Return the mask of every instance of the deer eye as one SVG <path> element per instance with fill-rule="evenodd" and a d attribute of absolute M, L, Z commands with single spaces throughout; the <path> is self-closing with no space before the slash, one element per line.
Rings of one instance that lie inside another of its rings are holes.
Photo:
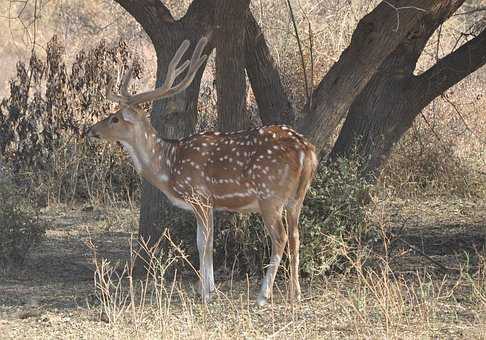
<path fill-rule="evenodd" d="M 118 123 L 119 121 L 119 119 L 117 117 L 113 117 L 111 120 L 112 123 Z"/>

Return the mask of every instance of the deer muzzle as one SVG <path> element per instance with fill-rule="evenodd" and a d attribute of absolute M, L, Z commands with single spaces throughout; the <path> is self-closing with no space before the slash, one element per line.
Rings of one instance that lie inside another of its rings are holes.
<path fill-rule="evenodd" d="M 100 138 L 100 136 L 96 133 L 95 128 L 94 130 L 92 126 L 91 128 L 89 128 L 87 132 L 85 134 L 86 137 L 89 138 Z"/>

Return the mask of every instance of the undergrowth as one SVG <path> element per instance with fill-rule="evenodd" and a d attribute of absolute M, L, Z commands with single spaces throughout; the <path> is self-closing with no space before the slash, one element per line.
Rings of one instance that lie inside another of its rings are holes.
<path fill-rule="evenodd" d="M 109 46 L 103 41 L 89 51 L 80 50 L 71 67 L 67 67 L 64 61 L 65 49 L 55 35 L 47 46 L 47 56 L 43 60 L 33 53 L 28 64 L 18 61 L 16 77 L 10 81 L 10 96 L 3 99 L 0 104 L 0 149 L 3 159 L 13 170 L 17 178 L 21 178 L 25 185 L 31 188 L 31 195 L 36 197 L 40 205 L 65 202 L 71 203 L 89 200 L 103 204 L 109 204 L 136 199 L 139 192 L 139 178 L 121 150 L 107 145 L 89 144 L 82 138 L 87 126 L 100 119 L 111 110 L 111 105 L 105 98 L 105 88 L 110 78 L 117 75 L 117 70 L 126 68 L 130 59 L 134 59 L 124 42 Z M 135 62 L 135 76 L 141 73 L 140 65 Z"/>
<path fill-rule="evenodd" d="M 31 248 L 39 243 L 42 239 L 46 230 L 46 225 L 39 218 L 38 211 L 29 199 L 25 191 L 15 185 L 10 178 L 4 178 L 0 177 L 0 263 L 6 268 L 16 265 L 22 265 Z"/>

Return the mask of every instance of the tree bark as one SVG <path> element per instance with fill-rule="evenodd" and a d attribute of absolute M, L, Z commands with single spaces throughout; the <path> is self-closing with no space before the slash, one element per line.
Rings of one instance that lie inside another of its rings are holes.
<path fill-rule="evenodd" d="M 330 150 L 330 140 L 338 125 L 345 116 L 354 100 L 371 79 L 385 59 L 390 55 L 424 15 L 442 2 L 438 0 L 400 0 L 395 1 L 385 1 L 381 3 L 361 20 L 353 34 L 351 42 L 319 84 L 312 96 L 312 106 L 308 107 L 306 115 L 298 124 L 298 129 L 306 135 L 316 146 L 319 151 L 326 153 Z"/>
<path fill-rule="evenodd" d="M 250 123 L 250 118 L 249 113 L 246 109 L 246 101 L 247 89 L 245 67 L 245 59 L 242 52 L 245 46 L 245 29 L 249 14 L 249 0 L 215 0 L 215 13 L 216 29 L 215 36 L 216 50 L 216 81 L 217 97 L 218 119 L 218 129 L 221 131 L 232 131 L 241 130 L 249 127 Z"/>
<path fill-rule="evenodd" d="M 218 128 L 224 131 L 236 130 L 248 127 L 250 117 L 244 110 L 246 102 L 246 86 L 245 67 L 259 110 L 259 115 L 264 125 L 277 124 L 284 124 L 293 125 L 295 117 L 295 111 L 284 90 L 278 69 L 272 57 L 262 32 L 252 13 L 248 10 L 249 1 L 225 1 L 219 0 L 216 11 L 217 30 L 216 65 L 217 70 L 216 81 L 218 96 L 218 114 L 220 118 Z M 219 102 L 221 95 L 226 96 Z"/>
<path fill-rule="evenodd" d="M 393 147 L 410 127 L 418 114 L 435 98 L 446 90 L 486 63 L 486 43 L 484 31 L 477 37 L 465 44 L 457 50 L 436 63 L 432 68 L 417 77 L 413 75 L 417 61 L 426 43 L 437 27 L 441 24 L 457 10 L 464 1 L 447 2 L 436 11 L 425 16 L 396 49 L 383 63 L 375 75 L 353 103 L 342 129 L 330 156 L 330 160 L 356 153 L 364 158 L 363 175 L 370 179 L 375 177 L 388 157 Z"/>
<path fill-rule="evenodd" d="M 284 90 L 278 69 L 269 50 L 262 31 L 252 14 L 250 13 L 246 27 L 246 38 L 245 53 L 246 69 L 258 107 L 261 120 L 264 125 L 277 124 L 284 124 L 293 125 L 295 117 L 295 111 Z"/>

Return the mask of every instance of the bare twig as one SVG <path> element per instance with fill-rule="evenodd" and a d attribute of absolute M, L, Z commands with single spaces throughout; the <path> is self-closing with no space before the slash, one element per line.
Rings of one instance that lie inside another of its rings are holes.
<path fill-rule="evenodd" d="M 309 94 L 307 100 L 308 98 L 309 107 L 312 107 L 312 93 L 314 89 L 314 81 L 313 83 L 314 75 L 314 64 L 313 43 L 313 33 L 310 21 L 308 21 L 309 40 L 310 60 L 310 87 L 311 93 Z"/>
<path fill-rule="evenodd" d="M 442 29 L 443 25 L 441 24 L 438 29 L 437 40 L 436 51 L 435 60 L 436 62 L 441 58 L 439 57 L 440 51 L 440 42 L 442 33 Z"/>
<path fill-rule="evenodd" d="M 414 9 L 418 11 L 425 12 L 427 11 L 425 9 L 414 6 L 407 6 L 397 7 L 389 2 L 387 1 L 383 1 L 383 3 L 384 3 L 391 7 L 395 10 L 397 20 L 397 24 L 395 30 L 393 31 L 397 32 L 399 28 L 399 23 L 400 19 L 399 15 L 400 15 L 399 11 L 401 10 L 410 9 Z"/>
<path fill-rule="evenodd" d="M 443 94 L 441 97 L 444 100 L 450 105 L 451 105 L 457 115 L 460 119 L 464 126 L 466 130 L 470 132 L 481 144 L 486 145 L 486 140 L 484 140 L 468 125 L 464 117 L 461 112 L 457 106 L 457 104 L 453 102 Z"/>
<path fill-rule="evenodd" d="M 296 38 L 299 50 L 304 79 L 305 91 L 307 99 L 308 99 L 310 95 L 307 77 L 306 70 L 306 68 L 301 40 L 299 36 L 298 30 L 292 6 L 291 5 L 290 0 L 287 0 L 287 2 L 291 19 L 296 36 Z"/>

